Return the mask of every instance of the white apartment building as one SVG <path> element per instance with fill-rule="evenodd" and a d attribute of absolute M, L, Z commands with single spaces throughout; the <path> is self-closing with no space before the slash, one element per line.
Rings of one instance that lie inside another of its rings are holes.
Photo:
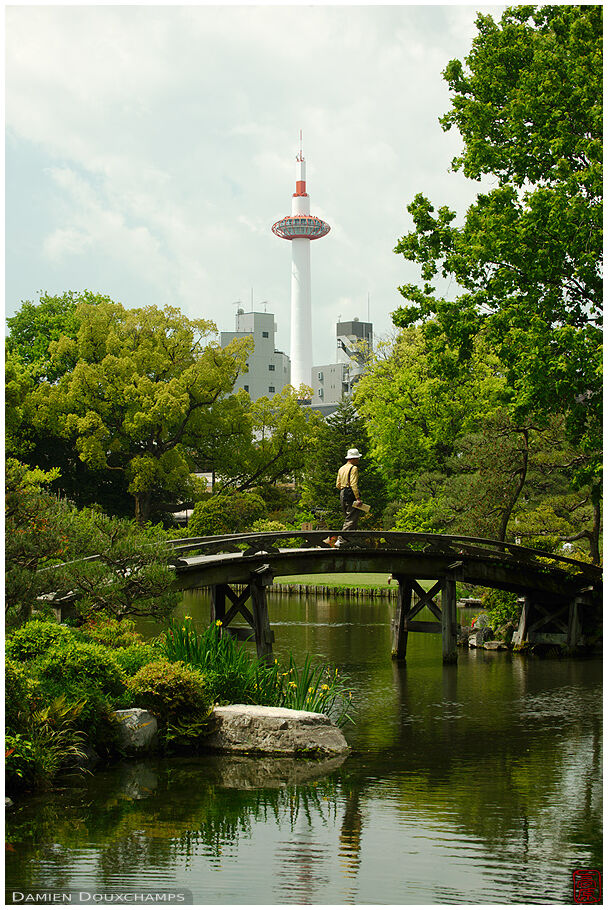
<path fill-rule="evenodd" d="M 249 394 L 252 401 L 264 396 L 269 397 L 282 391 L 291 381 L 291 367 L 289 358 L 285 353 L 275 349 L 275 336 L 277 329 L 273 313 L 250 312 L 245 313 L 243 309 L 239 308 L 236 315 L 236 332 L 220 332 L 220 345 L 225 348 L 232 340 L 248 335 L 253 338 L 255 347 L 248 359 L 248 371 L 239 375 L 234 390 L 243 389 Z"/>
<path fill-rule="evenodd" d="M 336 339 L 337 343 L 336 362 L 312 367 L 311 373 L 311 385 L 313 389 L 312 407 L 329 414 L 334 410 L 343 398 L 351 394 L 354 386 L 365 370 L 368 357 L 373 349 L 373 323 L 361 322 L 356 316 L 352 321 L 336 323 Z"/>

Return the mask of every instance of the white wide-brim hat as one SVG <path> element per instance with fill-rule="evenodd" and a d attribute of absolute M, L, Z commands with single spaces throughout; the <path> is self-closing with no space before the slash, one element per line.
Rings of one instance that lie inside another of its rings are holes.
<path fill-rule="evenodd" d="M 358 450 L 357 448 L 353 448 L 349 449 L 346 455 L 346 460 L 363 457 L 362 456 L 362 455 Z"/>

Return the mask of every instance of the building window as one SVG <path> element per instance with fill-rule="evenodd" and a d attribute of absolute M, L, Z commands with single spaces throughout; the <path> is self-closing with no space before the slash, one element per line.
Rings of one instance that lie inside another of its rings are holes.
<path fill-rule="evenodd" d="M 270 385 L 268 391 L 272 393 L 276 392 L 275 391 L 275 387 Z"/>
<path fill-rule="evenodd" d="M 270 372 L 271 371 L 275 371 L 275 365 L 273 364 L 269 364 L 268 368 Z"/>
<path fill-rule="evenodd" d="M 322 399 L 324 397 L 324 393 L 323 388 L 319 388 L 318 391 L 318 397 Z"/>
<path fill-rule="evenodd" d="M 268 338 L 269 337 L 269 333 L 267 331 L 263 331 L 262 333 L 262 337 L 264 338 Z"/>
<path fill-rule="evenodd" d="M 249 385 L 244 385 L 244 390 L 247 392 L 249 392 Z"/>
<path fill-rule="evenodd" d="M 323 372 L 318 372 L 318 379 L 319 381 L 323 381 Z"/>

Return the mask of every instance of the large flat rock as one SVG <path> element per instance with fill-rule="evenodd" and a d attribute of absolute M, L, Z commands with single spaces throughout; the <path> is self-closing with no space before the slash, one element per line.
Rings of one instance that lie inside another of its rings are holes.
<path fill-rule="evenodd" d="M 327 715 L 317 713 L 274 707 L 251 705 L 231 705 L 223 707 L 216 707 L 213 712 L 217 728 L 204 740 L 207 747 L 216 751 L 240 753 L 258 753 L 292 755 L 315 755 L 324 756 L 344 754 L 350 750 L 342 732 L 333 723 Z"/>

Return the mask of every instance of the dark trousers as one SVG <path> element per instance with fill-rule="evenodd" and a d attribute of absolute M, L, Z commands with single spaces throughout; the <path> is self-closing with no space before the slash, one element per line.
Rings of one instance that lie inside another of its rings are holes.
<path fill-rule="evenodd" d="M 350 497 L 350 490 L 345 488 L 340 491 L 340 497 L 341 507 L 344 517 L 344 521 L 342 531 L 352 530 L 356 530 L 358 522 L 362 513 L 361 511 L 353 506 L 351 502 L 346 501 L 345 495 L 348 491 Z"/>

